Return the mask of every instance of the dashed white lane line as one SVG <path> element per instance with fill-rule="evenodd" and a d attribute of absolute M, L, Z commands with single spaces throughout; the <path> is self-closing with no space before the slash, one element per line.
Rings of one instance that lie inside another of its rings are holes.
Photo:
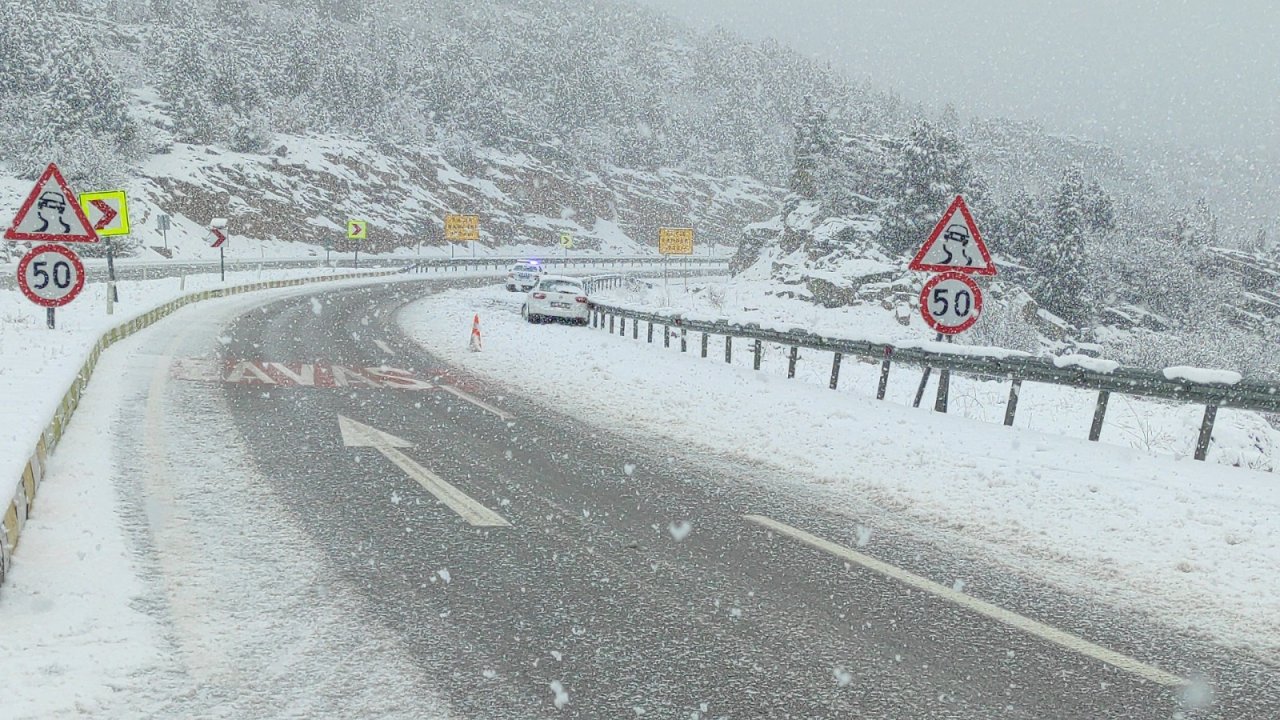
<path fill-rule="evenodd" d="M 383 341 L 379 339 L 375 339 L 373 342 L 381 350 L 389 355 L 394 355 L 396 352 Z"/>
<path fill-rule="evenodd" d="M 767 517 L 756 515 L 744 515 L 745 520 L 796 540 L 813 548 L 864 567 L 989 618 L 1006 624 L 1057 645 L 1108 664 L 1154 683 L 1167 686 L 1183 686 L 1187 681 L 1172 674 L 1037 621 L 1030 619 L 868 556 Z"/>
<path fill-rule="evenodd" d="M 448 385 L 440 384 L 439 387 L 443 390 L 496 416 L 505 421 L 512 419 L 512 415 L 491 405 L 476 397 L 457 388 Z"/>

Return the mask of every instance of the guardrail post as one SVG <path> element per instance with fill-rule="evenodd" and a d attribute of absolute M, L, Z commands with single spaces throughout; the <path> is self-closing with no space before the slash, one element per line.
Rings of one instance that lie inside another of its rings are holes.
<path fill-rule="evenodd" d="M 829 388 L 833 390 L 837 389 L 839 376 L 840 367 L 842 359 L 842 353 L 836 352 L 833 357 L 832 370 L 829 384 Z"/>
<path fill-rule="evenodd" d="M 798 359 L 798 346 L 791 346 L 788 363 L 788 372 L 787 376 L 789 380 L 795 377 L 796 366 Z"/>
<path fill-rule="evenodd" d="M 651 344 L 653 341 L 653 336 L 654 324 L 652 321 L 648 321 L 647 334 L 647 342 Z"/>
<path fill-rule="evenodd" d="M 701 357 L 704 358 L 708 357 L 709 336 L 707 332 L 703 332 L 701 336 Z"/>
<path fill-rule="evenodd" d="M 633 339 L 638 339 L 638 331 L 640 323 L 638 319 L 635 319 L 632 324 L 633 332 Z"/>
<path fill-rule="evenodd" d="M 922 400 L 931 372 L 931 367 L 926 366 L 923 371 L 920 383 L 919 383 L 916 394 L 914 398 L 912 408 L 918 408 Z"/>
<path fill-rule="evenodd" d="M 890 371 L 892 348 L 891 346 L 885 346 L 884 351 L 884 355 L 881 365 L 881 372 L 878 386 L 876 400 L 882 400 L 885 398 Z"/>
<path fill-rule="evenodd" d="M 598 321 L 600 313 L 598 310 L 591 310 L 591 326 L 594 328 L 598 327 Z"/>
<path fill-rule="evenodd" d="M 949 397 L 949 388 L 950 370 L 947 368 L 941 368 L 939 374 L 939 379 L 935 404 L 934 412 L 945 413 L 947 412 Z"/>
<path fill-rule="evenodd" d="M 1218 407 L 1212 404 L 1206 406 L 1196 447 L 1194 457 L 1196 460 L 1203 461 L 1206 459 L 1208 447 L 1209 447 Z"/>
<path fill-rule="evenodd" d="M 761 366 L 762 354 L 762 341 L 758 338 L 754 340 L 753 357 L 753 370 L 759 370 Z"/>
<path fill-rule="evenodd" d="M 687 352 L 687 328 L 681 327 L 680 347 L 680 351 L 683 353 Z"/>
<path fill-rule="evenodd" d="M 614 314 L 610 313 L 608 316 L 608 330 L 610 334 L 614 334 L 615 323 Z"/>
<path fill-rule="evenodd" d="M 619 336 L 625 336 L 626 322 L 626 316 L 620 316 L 619 321 Z"/>
<path fill-rule="evenodd" d="M 1098 441 L 1100 437 L 1110 395 L 1109 391 L 1104 390 L 1099 392 L 1097 403 L 1090 431 L 1089 438 L 1090 441 Z"/>
<path fill-rule="evenodd" d="M 1013 425 L 1022 383 L 1021 379 L 1016 378 L 1012 380 L 1005 413 L 1004 422 L 1005 427 Z"/>
<path fill-rule="evenodd" d="M 725 363 L 731 363 L 732 351 L 732 335 L 725 335 Z"/>
<path fill-rule="evenodd" d="M 670 326 L 663 324 L 663 337 L 664 341 L 663 343 L 664 347 L 670 347 L 670 336 L 671 338 Z"/>

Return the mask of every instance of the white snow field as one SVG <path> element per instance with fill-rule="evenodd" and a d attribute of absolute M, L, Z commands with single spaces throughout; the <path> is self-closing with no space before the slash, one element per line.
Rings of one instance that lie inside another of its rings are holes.
<path fill-rule="evenodd" d="M 910 408 L 919 370 L 895 367 L 889 402 L 873 399 L 878 367 L 845 362 L 839 392 L 825 387 L 831 357 L 824 353 L 801 362 L 804 376 L 788 381 L 780 349 L 765 358 L 766 371 L 752 371 L 748 351 L 726 366 L 719 338 L 703 360 L 695 337 L 683 355 L 678 342 L 646 344 L 643 329 L 639 341 L 589 328 L 526 324 L 517 314 L 522 296 L 497 288 L 448 291 L 405 307 L 398 320 L 425 349 L 478 375 L 497 380 L 592 423 L 658 443 L 674 441 L 756 464 L 786 487 L 798 484 L 829 494 L 832 507 L 875 504 L 890 518 L 937 530 L 1006 565 L 1121 608 L 1150 613 L 1172 626 L 1272 658 L 1280 657 L 1280 538 L 1271 529 L 1280 513 L 1280 485 L 1274 474 L 1159 454 L 1160 447 L 1130 447 L 1132 427 L 1149 427 L 1153 437 L 1169 436 L 1188 453 L 1186 426 L 1198 422 L 1199 408 L 1152 410 L 1149 403 L 1113 400 L 1105 443 L 1085 440 L 1093 395 L 1025 384 L 1018 428 L 1003 428 L 991 414 L 993 397 L 1002 411 L 1007 386 L 953 379 L 952 415 Z M 1220 441 L 1256 425 L 1248 413 L 1222 413 L 1218 424 Z M 468 352 L 466 340 L 474 313 L 481 315 L 485 343 L 483 352 Z M 1131 414 L 1137 425 L 1122 423 Z"/>
<path fill-rule="evenodd" d="M 327 578 L 318 551 L 264 486 L 216 393 L 203 392 L 197 384 L 168 382 L 170 354 L 196 356 L 212 351 L 224 324 L 267 298 L 316 291 L 304 287 L 255 293 L 191 305 L 112 347 L 103 357 L 61 444 L 53 455 L 0 597 L 0 655 L 6 662 L 0 680 L 1 716 L 12 719 L 78 717 L 355 717 L 434 718 L 447 716 L 423 673 L 387 631 L 362 620 L 352 593 Z M 52 404 L 106 322 L 97 302 L 84 301 L 62 315 L 63 330 L 48 331 L 3 292 L 4 392 L 16 400 L 6 406 L 5 479 L 31 450 L 31 430 L 47 421 Z M 121 286 L 121 295 L 148 306 L 177 294 L 177 280 Z"/>

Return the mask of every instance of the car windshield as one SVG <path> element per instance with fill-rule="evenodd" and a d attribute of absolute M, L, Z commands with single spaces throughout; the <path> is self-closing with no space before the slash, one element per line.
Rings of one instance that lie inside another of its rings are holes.
<path fill-rule="evenodd" d="M 546 292 L 550 292 L 567 293 L 581 295 L 584 291 L 582 286 L 571 281 L 561 280 L 552 280 L 548 281 L 544 281 L 539 285 L 539 289 Z"/>
<path fill-rule="evenodd" d="M 513 265 L 511 269 L 516 272 L 536 272 L 538 268 L 536 265 L 525 263 L 518 263 Z"/>

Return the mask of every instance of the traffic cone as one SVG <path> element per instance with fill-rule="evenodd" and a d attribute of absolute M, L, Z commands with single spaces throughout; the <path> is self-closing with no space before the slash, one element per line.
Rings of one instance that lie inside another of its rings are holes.
<path fill-rule="evenodd" d="M 471 332 L 469 349 L 474 352 L 482 351 L 482 342 L 480 328 L 480 320 L 478 314 L 475 314 L 473 322 L 473 327 Z"/>

